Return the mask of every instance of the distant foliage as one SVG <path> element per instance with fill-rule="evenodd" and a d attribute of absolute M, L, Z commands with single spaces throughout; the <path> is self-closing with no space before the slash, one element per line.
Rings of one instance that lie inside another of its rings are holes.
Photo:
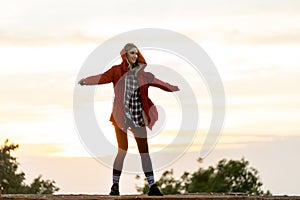
<path fill-rule="evenodd" d="M 216 167 L 211 166 L 206 169 L 200 168 L 196 172 L 190 173 L 185 171 L 179 179 L 175 179 L 173 174 L 173 170 L 165 171 L 160 178 L 157 183 L 161 188 L 162 192 L 165 194 L 183 194 L 187 193 L 208 192 L 223 193 L 236 192 L 249 194 L 254 195 L 267 195 L 271 194 L 270 191 L 264 192 L 261 188 L 263 184 L 262 183 L 258 175 L 258 171 L 252 167 L 249 167 L 249 162 L 243 158 L 240 160 L 228 160 L 224 159 L 219 162 Z M 143 187 L 136 187 L 137 191 L 146 194 L 149 188 L 145 180 L 145 183 Z M 141 177 L 137 176 L 136 178 L 138 179 Z"/>
<path fill-rule="evenodd" d="M 16 158 L 11 155 L 11 152 L 16 150 L 19 146 L 12 143 L 10 144 L 7 139 L 0 148 L 0 194 L 52 194 L 60 189 L 54 185 L 56 181 L 50 180 L 43 180 L 41 175 L 34 179 L 30 185 L 27 185 L 24 183 L 25 179 L 25 173 L 21 171 L 20 173 L 18 169 L 19 164 L 16 159 Z"/>

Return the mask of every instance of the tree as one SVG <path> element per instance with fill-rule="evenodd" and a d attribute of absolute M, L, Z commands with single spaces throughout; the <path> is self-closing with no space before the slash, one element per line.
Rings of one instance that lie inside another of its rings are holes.
<path fill-rule="evenodd" d="M 227 161 L 224 159 L 219 162 L 216 169 L 217 173 L 215 178 L 215 190 L 222 192 L 226 191 L 227 192 L 244 192 L 249 194 L 253 194 L 260 195 L 265 193 L 261 190 L 262 183 L 259 178 L 258 171 L 254 168 L 249 166 L 249 162 L 244 160 L 244 158 L 239 161 L 231 160 Z M 223 184 L 216 184 L 218 182 Z"/>
<path fill-rule="evenodd" d="M 157 183 L 161 188 L 162 192 L 165 194 L 181 194 L 185 193 L 208 192 L 216 192 L 220 193 L 237 192 L 258 195 L 266 194 L 270 194 L 270 191 L 264 192 L 261 188 L 262 184 L 258 175 L 258 171 L 252 167 L 249 167 L 249 162 L 243 158 L 240 160 L 231 160 L 227 161 L 226 159 L 219 161 L 216 167 L 211 166 L 206 169 L 200 168 L 195 172 L 192 173 L 186 172 L 181 176 L 179 180 L 174 179 L 173 170 L 165 171 L 160 178 Z M 148 187 L 146 181 L 143 187 L 137 187 L 137 191 L 142 193 L 146 193 L 148 191 Z"/>
<path fill-rule="evenodd" d="M 43 180 L 41 175 L 34 179 L 34 181 L 29 185 L 24 184 L 25 178 L 25 172 L 18 172 L 18 168 L 19 164 L 16 159 L 16 158 L 11 155 L 11 152 L 16 150 L 20 146 L 12 143 L 10 145 L 8 138 L 0 148 L 0 193 L 5 194 L 18 194 L 16 193 L 23 194 L 52 194 L 60 189 L 54 185 L 56 181 L 50 180 Z"/>

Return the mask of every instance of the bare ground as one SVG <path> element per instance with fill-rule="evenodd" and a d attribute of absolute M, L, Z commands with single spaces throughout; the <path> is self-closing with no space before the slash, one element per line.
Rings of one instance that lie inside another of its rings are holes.
<path fill-rule="evenodd" d="M 137 200 L 160 200 L 158 199 L 167 200 L 300 200 L 300 196 L 252 196 L 244 194 L 237 193 L 227 194 L 217 194 L 201 193 L 196 194 L 180 195 L 166 195 L 162 197 L 152 197 L 145 195 L 125 195 L 119 196 L 97 195 L 83 195 L 85 194 L 79 195 L 30 195 L 16 194 L 0 195 L 0 200 L 107 200 L 105 199 L 112 200 L 132 200 L 130 199 Z"/>

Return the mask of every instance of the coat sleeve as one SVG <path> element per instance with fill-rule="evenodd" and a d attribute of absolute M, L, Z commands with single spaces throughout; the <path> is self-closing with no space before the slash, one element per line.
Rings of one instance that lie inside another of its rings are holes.
<path fill-rule="evenodd" d="M 179 90 L 178 86 L 172 85 L 166 82 L 160 80 L 154 77 L 153 78 L 151 82 L 149 82 L 149 86 L 152 86 L 157 87 L 165 91 L 171 92 L 178 91 L 179 91 Z"/>
<path fill-rule="evenodd" d="M 110 69 L 105 72 L 101 74 L 96 75 L 85 78 L 85 84 L 88 85 L 93 85 L 104 84 L 113 82 L 114 74 L 114 69 L 112 68 Z"/>

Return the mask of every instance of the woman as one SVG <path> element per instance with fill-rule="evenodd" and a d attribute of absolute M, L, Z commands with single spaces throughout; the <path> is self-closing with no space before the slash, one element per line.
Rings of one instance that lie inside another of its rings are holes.
<path fill-rule="evenodd" d="M 110 195 L 119 195 L 119 181 L 122 170 L 124 158 L 125 158 L 128 147 L 127 129 L 130 129 L 134 135 L 142 161 L 142 167 L 150 187 L 148 195 L 153 196 L 162 196 L 163 194 L 155 183 L 151 159 L 149 155 L 147 135 L 146 126 L 151 130 L 158 118 L 158 113 L 155 106 L 148 96 L 148 90 L 149 86 L 154 86 L 169 92 L 175 91 L 179 91 L 178 87 L 162 81 L 156 78 L 152 73 L 143 71 L 147 65 L 145 60 L 141 53 L 135 45 L 131 43 L 127 43 L 121 51 L 122 63 L 118 65 L 113 66 L 107 71 L 102 74 L 81 79 L 78 83 L 81 85 L 95 85 L 100 84 L 113 83 L 115 94 L 112 113 L 110 119 L 114 125 L 118 144 L 118 152 L 113 165 L 113 186 L 112 184 Z"/>

